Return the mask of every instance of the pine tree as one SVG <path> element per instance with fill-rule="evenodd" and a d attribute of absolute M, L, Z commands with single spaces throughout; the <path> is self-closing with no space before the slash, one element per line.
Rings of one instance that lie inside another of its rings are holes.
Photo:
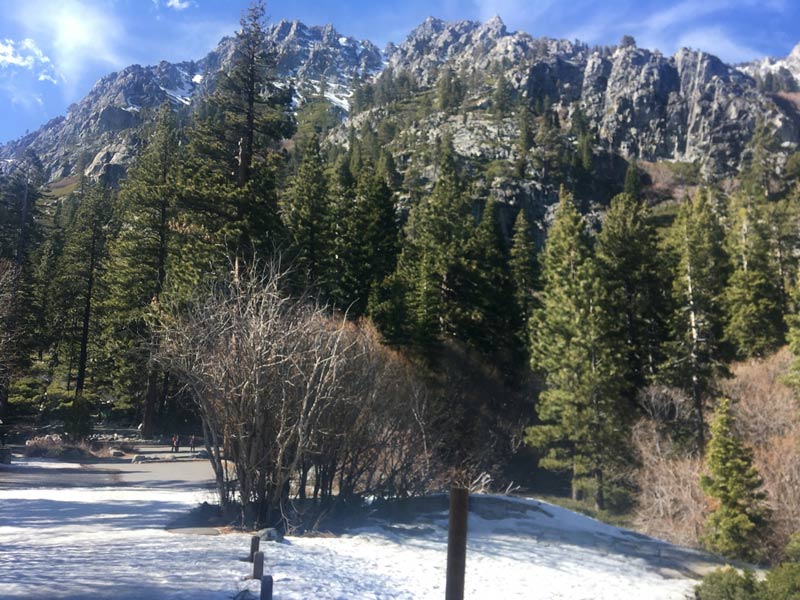
<path fill-rule="evenodd" d="M 529 154 L 530 150 L 534 143 L 534 138 L 531 126 L 531 116 L 529 107 L 525 104 L 521 104 L 518 110 L 518 123 L 519 133 L 516 146 L 518 155 L 514 168 L 515 176 L 521 179 L 526 176 Z"/>
<path fill-rule="evenodd" d="M 623 192 L 635 199 L 639 199 L 641 195 L 641 177 L 636 160 L 632 160 L 628 165 L 626 172 Z"/>
<path fill-rule="evenodd" d="M 514 225 L 509 260 L 509 266 L 516 304 L 516 310 L 520 317 L 521 327 L 516 334 L 523 347 L 527 345 L 528 324 L 534 310 L 538 305 L 534 294 L 537 286 L 536 248 L 529 223 L 523 208 L 518 213 Z"/>
<path fill-rule="evenodd" d="M 540 423 L 526 429 L 526 442 L 546 452 L 540 461 L 542 468 L 572 472 L 573 497 L 577 498 L 589 479 L 594 487 L 595 502 L 598 508 L 604 508 L 608 473 L 624 459 L 629 422 L 621 398 L 626 378 L 625 362 L 616 336 L 609 333 L 614 331 L 616 315 L 609 314 L 605 307 L 605 293 L 592 252 L 591 244 L 584 221 L 575 206 L 571 195 L 562 191 L 555 219 L 549 231 L 542 257 L 542 280 L 541 307 L 533 314 L 531 336 L 531 365 L 545 375 L 545 389 L 538 400 L 537 415 Z"/>
<path fill-rule="evenodd" d="M 6 310 L 1 327 L 0 336 L 7 340 L 15 340 L 0 359 L 0 419 L 7 416 L 9 408 L 9 389 L 13 373 L 26 363 L 32 333 L 30 323 L 26 323 L 25 304 L 29 302 L 29 288 L 32 278 L 30 261 L 39 242 L 38 201 L 41 196 L 37 189 L 41 178 L 41 164 L 36 155 L 28 152 L 22 161 L 18 161 L 9 177 L 0 174 L 0 261 L 4 262 L 5 279 L 10 279 L 10 289 L 4 290 Z"/>
<path fill-rule="evenodd" d="M 362 316 L 367 310 L 368 303 L 375 290 L 395 269 L 398 250 L 398 228 L 392 194 L 383 177 L 375 168 L 371 161 L 364 162 L 351 196 L 345 196 L 346 203 L 340 206 L 337 219 L 338 233 L 335 243 L 336 272 L 337 276 L 335 299 L 338 305 L 348 309 L 348 314 L 353 317 Z"/>
<path fill-rule="evenodd" d="M 303 155 L 289 195 L 283 205 L 283 215 L 297 268 L 312 285 L 326 289 L 329 282 L 325 280 L 330 274 L 330 258 L 333 251 L 332 244 L 331 217 L 329 213 L 328 188 L 318 138 L 314 133 L 303 149 Z"/>
<path fill-rule="evenodd" d="M 675 309 L 672 316 L 670 341 L 665 347 L 667 358 L 662 368 L 665 379 L 686 391 L 692 400 L 695 414 L 695 437 L 697 449 L 702 452 L 705 445 L 704 403 L 712 389 L 715 376 L 721 372 L 723 355 L 722 338 L 722 298 L 728 271 L 728 260 L 723 247 L 724 234 L 706 191 L 700 190 L 692 201 L 684 202 L 670 233 L 671 246 L 675 256 L 673 279 L 673 300 Z"/>
<path fill-rule="evenodd" d="M 534 145 L 531 154 L 535 168 L 540 172 L 542 180 L 556 182 L 565 180 L 567 173 L 566 169 L 569 165 L 572 148 L 567 146 L 560 130 L 557 113 L 548 106 L 543 108 L 543 112 L 537 119 L 537 126 Z"/>
<path fill-rule="evenodd" d="M 457 174 L 454 153 L 450 141 L 445 139 L 440 143 L 438 177 L 432 193 L 421 201 L 411 210 L 407 224 L 405 244 L 401 257 L 401 272 L 407 275 L 409 292 L 417 307 L 413 312 L 424 317 L 420 323 L 420 331 L 425 330 L 424 338 L 428 341 L 431 337 L 427 329 L 435 318 L 440 333 L 453 336 L 457 333 L 459 317 L 459 295 L 464 284 L 464 252 L 473 226 L 470 203 L 465 196 Z M 425 299 L 425 308 L 420 307 L 421 298 Z"/>
<path fill-rule="evenodd" d="M 787 341 L 789 348 L 793 356 L 793 359 L 786 377 L 786 381 L 790 386 L 796 390 L 800 390 L 800 315 L 797 311 L 785 317 L 788 326 Z M 794 291 L 794 301 L 796 306 L 800 306 L 800 286 L 795 286 Z"/>
<path fill-rule="evenodd" d="M 777 285 L 782 314 L 788 314 L 791 309 L 791 293 L 794 283 L 798 265 L 795 249 L 800 247 L 800 229 L 798 225 L 800 221 L 800 187 L 786 198 L 770 202 L 764 206 L 766 223 L 769 231 L 769 239 L 771 252 L 777 274 Z"/>
<path fill-rule="evenodd" d="M 771 252 L 769 234 L 765 220 L 765 212 L 759 199 L 740 195 L 733 198 L 730 213 L 732 224 L 728 237 L 728 244 L 733 270 L 724 293 L 726 339 L 732 344 L 738 357 L 763 356 L 778 347 L 783 339 L 783 319 L 778 274 Z"/>
<path fill-rule="evenodd" d="M 499 118 L 508 114 L 512 107 L 513 101 L 513 88 L 507 79 L 501 74 L 498 78 L 492 98 L 492 108 L 496 116 Z"/>
<path fill-rule="evenodd" d="M 438 105 L 439 110 L 446 112 L 456 110 L 461 103 L 463 95 L 463 86 L 458 75 L 448 68 L 445 68 L 439 77 L 436 85 Z"/>
<path fill-rule="evenodd" d="M 283 241 L 277 201 L 278 177 L 282 160 L 277 143 L 283 138 L 290 137 L 295 129 L 291 106 L 292 88 L 278 88 L 271 76 L 274 57 L 269 54 L 264 21 L 264 3 L 256 0 L 241 19 L 241 28 L 236 34 L 234 49 L 228 69 L 221 73 L 217 87 L 207 101 L 200 104 L 194 116 L 187 159 L 184 196 L 197 214 L 193 226 L 211 236 L 210 244 L 227 249 L 230 254 L 247 258 L 254 252 L 268 255 Z"/>
<path fill-rule="evenodd" d="M 157 406 L 165 404 L 163 380 L 167 377 L 151 359 L 159 342 L 152 337 L 148 324 L 148 316 L 152 305 L 158 303 L 166 284 L 167 275 L 184 267 L 178 261 L 180 238 L 174 233 L 180 214 L 178 181 L 179 167 L 179 135 L 170 106 L 164 106 L 158 116 L 157 123 L 149 138 L 147 146 L 130 170 L 119 195 L 120 215 L 120 232 L 109 244 L 108 266 L 103 277 L 107 293 L 102 305 L 106 316 L 104 325 L 105 348 L 112 366 L 112 378 L 118 393 L 142 406 L 142 434 L 149 437 L 153 433 Z M 142 386 L 142 373 L 146 373 L 146 386 Z"/>
<path fill-rule="evenodd" d="M 68 310 L 74 314 L 77 329 L 74 333 L 78 350 L 75 381 L 75 395 L 78 399 L 84 393 L 89 359 L 90 343 L 97 346 L 99 329 L 97 303 L 99 293 L 98 283 L 107 258 L 107 242 L 113 226 L 113 208 L 111 192 L 98 184 L 89 187 L 76 212 L 74 221 L 67 231 L 59 279 L 64 288 L 68 291 L 70 303 Z"/>
<path fill-rule="evenodd" d="M 464 271 L 466 285 L 462 286 L 457 303 L 459 315 L 455 335 L 489 355 L 514 347 L 513 336 L 521 327 L 521 318 L 514 300 L 514 291 L 510 272 L 508 251 L 499 221 L 497 202 L 490 199 L 486 202 L 480 222 L 474 229 L 466 245 Z"/>
<path fill-rule="evenodd" d="M 604 219 L 602 229 L 597 239 L 597 257 L 602 279 L 608 290 L 609 313 L 618 315 L 620 326 L 618 333 L 625 345 L 630 378 L 628 393 L 632 400 L 636 391 L 654 376 L 659 365 L 663 360 L 662 346 L 668 335 L 667 322 L 669 314 L 668 277 L 659 258 L 657 231 L 648 223 L 646 207 L 629 194 L 620 194 L 613 199 Z"/>
<path fill-rule="evenodd" d="M 744 446 L 735 433 L 735 422 L 728 398 L 721 398 L 710 426 L 711 435 L 705 460 L 710 475 L 702 477 L 701 483 L 704 490 L 714 501 L 714 509 L 707 522 L 704 542 L 707 548 L 728 558 L 752 561 L 758 561 L 764 557 L 764 550 L 760 543 L 764 538 L 768 515 L 761 479 L 753 464 L 752 451 Z"/>
<path fill-rule="evenodd" d="M 769 198 L 772 192 L 772 181 L 776 168 L 775 160 L 776 154 L 776 137 L 765 122 L 759 120 L 756 124 L 747 149 L 748 157 L 740 177 L 743 189 L 748 194 L 753 197 Z"/>

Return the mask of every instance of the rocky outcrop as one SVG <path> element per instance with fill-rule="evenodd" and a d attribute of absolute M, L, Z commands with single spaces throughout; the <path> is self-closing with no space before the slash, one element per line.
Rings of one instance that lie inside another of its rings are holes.
<path fill-rule="evenodd" d="M 800 44 L 787 58 L 731 67 L 705 52 L 682 49 L 672 57 L 637 47 L 633 42 L 617 47 L 592 48 L 578 42 L 533 37 L 523 32 L 510 32 L 497 16 L 484 23 L 465 21 L 449 23 L 429 17 L 399 45 L 389 45 L 382 54 L 374 44 L 340 35 L 332 26 L 309 27 L 298 21 L 282 21 L 268 28 L 269 44 L 275 58 L 278 76 L 297 90 L 296 102 L 321 93 L 346 116 L 353 79 L 378 75 L 385 68 L 412 76 L 423 90 L 435 84 L 443 69 L 449 69 L 471 83 L 472 106 L 479 110 L 489 106 L 492 82 L 502 75 L 510 84 L 518 99 L 534 104 L 546 98 L 554 104 L 565 129 L 579 108 L 587 116 L 596 132 L 598 145 L 607 153 L 650 160 L 670 160 L 700 163 L 705 175 L 712 177 L 736 173 L 757 121 L 766 122 L 774 131 L 785 154 L 796 150 L 800 141 L 800 101 L 764 92 L 755 79 L 767 71 L 786 73 L 800 82 Z M 191 106 L 197 98 L 213 89 L 220 71 L 231 61 L 234 38 L 224 38 L 214 50 L 198 61 L 142 67 L 135 65 L 101 79 L 83 100 L 69 108 L 66 117 L 53 120 L 34 133 L 0 148 L 0 159 L 11 159 L 30 148 L 39 155 L 51 180 L 73 172 L 81 154 L 88 154 L 87 173 L 94 176 L 111 167 L 123 169 L 138 148 L 138 131 L 147 111 L 169 101 L 176 106 Z M 488 161 L 507 159 L 514 153 L 515 124 L 494 124 L 468 114 L 460 127 L 454 127 L 457 150 L 464 155 Z M 439 125 L 447 127 L 448 115 L 440 115 L 425 123 L 414 123 L 404 137 L 437 135 Z M 371 123 L 360 115 L 352 125 Z M 341 131 L 331 139 L 346 139 Z"/>
<path fill-rule="evenodd" d="M 786 58 L 780 59 L 769 57 L 737 66 L 740 71 L 760 80 L 764 83 L 766 88 L 795 92 L 800 91 L 800 44 L 797 44 Z"/>
<path fill-rule="evenodd" d="M 759 120 L 769 124 L 787 152 L 795 150 L 800 140 L 797 124 L 798 113 L 792 103 L 778 101 L 759 90 L 753 77 L 702 51 L 682 49 L 670 57 L 629 44 L 615 48 L 594 48 L 562 40 L 536 39 L 522 32 L 509 33 L 498 17 L 483 24 L 467 21 L 450 24 L 430 18 L 411 33 L 403 44 L 392 49 L 387 64 L 397 72 L 404 71 L 413 75 L 421 85 L 433 85 L 442 68 L 449 68 L 467 78 L 475 78 L 475 74 L 500 72 L 529 102 L 545 97 L 555 102 L 561 114 L 571 115 L 579 107 L 594 125 L 602 146 L 627 158 L 700 162 L 707 176 L 733 174 L 741 164 L 742 154 Z M 800 72 L 800 50 L 799 46 L 783 64 Z"/>
<path fill-rule="evenodd" d="M 36 153 L 44 166 L 47 179 L 57 180 L 74 173 L 78 164 L 86 164 L 86 176 L 97 177 L 104 173 L 113 182 L 121 177 L 140 146 L 139 131 L 148 114 L 167 102 L 175 106 L 192 106 L 196 99 L 214 89 L 219 73 L 230 62 L 234 47 L 234 38 L 226 37 L 203 59 L 175 64 L 164 62 L 148 67 L 133 65 L 99 80 L 81 101 L 69 107 L 66 116 L 51 121 L 35 132 L 0 147 L 0 164 L 21 156 L 28 148 Z M 308 27 L 298 21 L 290 22 L 283 21 L 270 27 L 267 32 L 268 43 L 277 63 L 277 76 L 291 83 L 296 88 L 299 103 L 305 97 L 319 93 L 322 79 L 327 83 L 326 97 L 343 111 L 347 110 L 351 79 L 376 73 L 382 66 L 382 54 L 374 44 L 340 35 L 332 26 Z"/>

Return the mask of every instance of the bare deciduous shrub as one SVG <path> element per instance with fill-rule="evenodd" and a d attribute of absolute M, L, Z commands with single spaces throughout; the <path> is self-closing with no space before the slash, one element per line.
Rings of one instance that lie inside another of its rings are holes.
<path fill-rule="evenodd" d="M 771 512 L 770 553 L 775 558 L 779 558 L 791 535 L 800 529 L 800 413 L 796 393 L 783 381 L 793 358 L 788 348 L 784 348 L 764 360 L 752 360 L 734 365 L 732 369 L 733 378 L 722 382 L 723 391 L 737 401 L 733 406 L 737 422 L 737 428 L 747 444 L 754 448 L 755 465 L 763 479 Z"/>
<path fill-rule="evenodd" d="M 644 533 L 682 545 L 697 546 L 708 514 L 708 507 L 705 495 L 700 486 L 700 478 L 703 473 L 703 463 L 700 458 L 683 455 L 676 450 L 669 436 L 661 432 L 653 420 L 643 419 L 633 427 L 632 441 L 641 465 L 635 474 L 635 482 L 639 491 L 637 498 L 634 521 L 638 529 Z"/>
<path fill-rule="evenodd" d="M 792 358 L 791 352 L 786 347 L 766 359 L 749 361 L 735 364 L 731 370 L 734 377 L 721 381 L 722 393 L 736 401 L 733 406 L 739 432 L 749 445 L 755 446 L 769 444 L 771 438 L 783 436 L 800 424 L 800 417 L 795 393 L 783 382 L 783 378 L 788 371 Z"/>
<path fill-rule="evenodd" d="M 800 428 L 796 428 L 783 436 L 771 438 L 769 443 L 755 447 L 755 465 L 763 479 L 771 514 L 770 524 L 771 528 L 769 543 L 770 555 L 779 559 L 792 534 L 800 530 Z"/>
<path fill-rule="evenodd" d="M 250 270 L 246 278 L 233 275 L 189 303 L 172 302 L 159 307 L 155 329 L 160 341 L 159 359 L 170 372 L 179 374 L 199 407 L 222 505 L 231 507 L 234 499 L 223 461 L 235 464 L 235 490 L 243 524 L 272 524 L 286 519 L 292 493 L 303 499 L 313 481 L 313 496 L 329 501 L 337 491 L 339 496 L 408 494 L 423 490 L 427 476 L 430 445 L 426 437 L 427 393 L 403 359 L 378 344 L 375 333 L 329 313 L 307 297 L 291 297 L 283 289 L 285 277 L 276 263 Z"/>
<path fill-rule="evenodd" d="M 792 354 L 785 348 L 768 358 L 735 364 L 731 369 L 732 377 L 719 382 L 721 392 L 735 400 L 733 407 L 737 429 L 745 444 L 754 448 L 754 463 L 763 480 L 771 513 L 771 525 L 768 538 L 769 552 L 773 558 L 781 558 L 782 551 L 792 534 L 800 529 L 800 412 L 795 392 L 784 383 L 783 379 L 792 360 Z M 707 503 L 698 482 L 704 466 L 699 459 L 688 456 L 677 447 L 670 433 L 680 420 L 682 401 L 671 389 L 652 386 L 644 391 L 641 402 L 648 417 L 636 426 L 633 438 L 640 462 L 636 475 L 638 494 L 635 522 L 642 531 L 678 543 L 697 545 L 707 514 Z"/>
<path fill-rule="evenodd" d="M 52 435 L 41 436 L 30 439 L 25 442 L 24 455 L 28 457 L 41 457 L 56 458 L 62 455 L 64 448 L 64 442 L 61 435 Z"/>

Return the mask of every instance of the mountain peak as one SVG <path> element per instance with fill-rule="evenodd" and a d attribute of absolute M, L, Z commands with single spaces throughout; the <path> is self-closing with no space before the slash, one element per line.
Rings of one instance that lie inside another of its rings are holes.
<path fill-rule="evenodd" d="M 792 50 L 786 59 L 800 63 L 800 43 L 798 43 Z"/>
<path fill-rule="evenodd" d="M 499 36 L 505 36 L 507 33 L 507 29 L 505 24 L 500 16 L 496 14 L 486 21 L 484 28 L 489 31 Z"/>

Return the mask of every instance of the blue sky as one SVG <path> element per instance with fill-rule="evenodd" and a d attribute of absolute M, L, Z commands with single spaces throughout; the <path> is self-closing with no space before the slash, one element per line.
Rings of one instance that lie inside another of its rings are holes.
<path fill-rule="evenodd" d="M 97 79 L 132 63 L 151 64 L 163 59 L 173 61 L 199 58 L 206 54 L 222 36 L 233 32 L 249 0 L 0 0 L 0 143 L 17 137 L 66 111 L 68 105 L 84 96 Z M 270 20 L 299 19 L 309 24 L 333 23 L 342 34 L 369 39 L 382 46 L 389 41 L 400 42 L 410 30 L 430 14 L 446 20 L 469 19 L 485 20 L 498 13 L 510 29 L 521 29 L 537 36 L 563 37 L 601 44 L 615 44 L 624 33 L 633 34 L 641 47 L 657 48 L 670 54 L 683 45 L 713 52 L 731 63 L 768 55 L 785 57 L 800 40 L 800 0 L 406 0 L 399 4 L 360 0 L 354 2 L 301 0 L 267 4 Z"/>

